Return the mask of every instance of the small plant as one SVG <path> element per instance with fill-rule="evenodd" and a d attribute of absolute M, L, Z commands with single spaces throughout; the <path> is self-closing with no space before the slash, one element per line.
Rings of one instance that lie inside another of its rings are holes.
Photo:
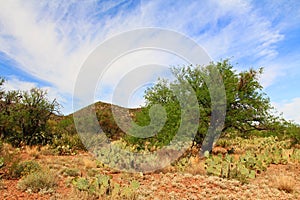
<path fill-rule="evenodd" d="M 88 178 L 81 177 L 77 177 L 72 180 L 72 184 L 80 191 L 83 192 L 87 192 L 88 196 L 98 197 L 99 198 L 104 199 L 102 198 L 115 199 L 136 199 L 137 195 L 136 191 L 139 187 L 139 182 L 134 180 L 128 185 L 121 186 L 120 184 L 114 183 L 111 179 L 113 178 L 112 177 L 105 175 L 98 175 L 95 177 L 86 177 Z"/>
<path fill-rule="evenodd" d="M 2 174 L 3 178 L 9 179 L 12 178 L 16 178 L 15 176 L 15 172 L 21 160 L 19 155 L 17 151 L 15 150 L 10 150 L 10 147 L 3 147 L 2 151 L 0 153 L 0 170 Z"/>
<path fill-rule="evenodd" d="M 218 156 L 211 156 L 205 160 L 205 168 L 207 172 L 208 175 L 212 175 L 230 179 L 231 178 L 236 179 L 244 183 L 248 182 L 249 177 L 250 178 L 255 178 L 256 175 L 255 170 L 248 166 L 246 160 L 245 162 L 245 158 L 240 158 L 239 160 L 235 160 L 232 155 L 226 154 L 224 159 L 220 153 Z"/>
<path fill-rule="evenodd" d="M 99 175 L 99 171 L 97 169 L 93 168 L 92 169 L 88 169 L 87 171 L 87 175 L 91 177 L 93 177 L 97 175 L 98 173 Z"/>
<path fill-rule="evenodd" d="M 20 163 L 16 166 L 16 167 L 12 169 L 11 174 L 14 178 L 20 178 L 20 177 L 28 175 L 37 171 L 41 170 L 41 166 L 35 161 L 25 161 Z"/>
<path fill-rule="evenodd" d="M 89 188 L 89 184 L 90 184 L 88 179 L 82 177 L 78 177 L 78 178 L 73 179 L 72 183 L 78 190 L 83 191 L 87 191 Z"/>
<path fill-rule="evenodd" d="M 38 146 L 27 146 L 26 145 L 25 150 L 28 154 L 36 159 L 38 159 L 40 155 L 40 147 Z"/>
<path fill-rule="evenodd" d="M 290 155 L 290 159 L 292 162 L 296 162 L 300 163 L 300 149 L 294 149 L 292 154 Z"/>
<path fill-rule="evenodd" d="M 274 185 L 277 189 L 282 190 L 288 193 L 292 193 L 295 189 L 295 184 L 296 184 L 294 179 L 292 177 L 288 176 L 279 176 L 275 178 L 274 179 Z"/>
<path fill-rule="evenodd" d="M 83 144 L 79 135 L 77 134 L 72 135 L 67 133 L 63 133 L 65 134 L 57 134 L 55 138 L 52 141 L 52 148 L 56 150 L 59 155 L 75 155 L 77 154 L 77 150 L 86 150 L 84 145 Z"/>
<path fill-rule="evenodd" d="M 35 172 L 28 175 L 22 178 L 18 183 L 18 189 L 22 190 L 23 191 L 31 191 L 36 193 L 41 191 L 45 191 L 52 192 L 57 185 L 57 179 L 56 174 L 48 170 L 41 170 L 36 172 Z"/>
<path fill-rule="evenodd" d="M 62 173 L 63 175 L 68 176 L 75 177 L 80 175 L 80 170 L 75 168 L 67 168 L 63 170 Z"/>
<path fill-rule="evenodd" d="M 5 189 L 5 185 L 3 180 L 1 176 L 0 177 L 0 190 Z"/>
<path fill-rule="evenodd" d="M 55 154 L 60 155 L 76 155 L 76 151 L 72 151 L 74 150 L 68 145 L 60 145 L 56 146 L 54 150 Z"/>

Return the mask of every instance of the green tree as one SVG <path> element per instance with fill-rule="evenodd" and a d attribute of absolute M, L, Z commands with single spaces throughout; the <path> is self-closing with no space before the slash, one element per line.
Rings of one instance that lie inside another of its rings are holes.
<path fill-rule="evenodd" d="M 47 127 L 47 123 L 51 116 L 55 113 L 59 113 L 59 105 L 56 100 L 50 101 L 47 97 L 47 92 L 37 88 L 34 88 L 29 91 L 4 91 L 1 88 L 0 121 L 0 131 L 1 137 L 10 142 L 16 146 L 20 145 L 22 142 L 27 145 L 44 144 L 50 142 L 52 138 L 52 134 L 48 131 Z M 0 80 L 1 86 L 3 85 L 4 80 L 2 79 Z"/>
<path fill-rule="evenodd" d="M 159 104 L 164 107 L 167 114 L 167 119 L 162 129 L 153 136 L 145 139 L 132 136 L 127 136 L 127 141 L 131 143 L 138 144 L 143 147 L 147 143 L 154 145 L 162 146 L 169 143 L 175 135 L 181 122 L 182 109 L 172 89 L 175 86 L 182 87 L 182 83 L 188 83 L 193 89 L 197 97 L 200 114 L 198 121 L 199 125 L 197 132 L 194 138 L 194 143 L 199 146 L 203 143 L 202 150 L 211 150 L 214 141 L 217 139 L 217 131 L 226 132 L 235 130 L 244 135 L 248 132 L 255 130 L 263 130 L 268 128 L 268 122 L 271 116 L 269 112 L 271 108 L 269 99 L 262 91 L 262 87 L 258 80 L 260 74 L 262 74 L 262 69 L 256 70 L 252 69 L 238 73 L 234 70 L 232 64 L 227 60 L 213 63 L 204 67 L 191 65 L 180 68 L 172 68 L 172 72 L 177 80 L 173 82 L 165 80 L 159 80 L 157 84 L 147 90 L 145 94 L 146 106 L 137 116 L 136 122 L 138 125 L 145 126 L 150 124 L 150 119 L 149 114 L 150 108 L 154 105 Z M 213 82 L 218 80 L 214 73 L 215 70 L 218 70 L 224 84 L 226 96 L 226 102 L 213 102 L 211 100 L 217 101 L 223 97 L 218 98 L 222 88 L 214 88 L 214 94 L 210 94 L 209 85 Z M 224 125 L 221 123 L 215 123 L 215 127 L 211 128 L 212 120 L 218 121 L 218 119 L 212 119 L 214 112 L 221 111 L 215 115 L 222 115 L 222 109 L 211 110 L 213 103 L 218 106 L 226 106 L 226 115 Z M 209 131 L 211 136 L 207 141 L 203 140 Z M 135 128 L 133 132 L 137 131 Z"/>

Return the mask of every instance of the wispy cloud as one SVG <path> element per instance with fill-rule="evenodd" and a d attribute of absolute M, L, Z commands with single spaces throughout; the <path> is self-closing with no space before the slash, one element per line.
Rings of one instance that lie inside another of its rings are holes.
<path fill-rule="evenodd" d="M 54 94 L 65 97 L 71 96 L 76 78 L 81 66 L 91 51 L 106 39 L 121 32 L 143 27 L 158 27 L 170 29 L 186 34 L 203 46 L 215 60 L 234 56 L 234 60 L 241 62 L 262 63 L 269 65 L 270 61 L 278 56 L 278 43 L 285 39 L 284 31 L 297 22 L 291 18 L 283 17 L 282 13 L 275 2 L 270 3 L 268 8 L 271 13 L 272 7 L 277 8 L 273 17 L 265 16 L 264 12 L 257 5 L 256 1 L 231 0 L 227 1 L 212 0 L 196 1 L 162 1 L 158 0 L 148 1 L 127 1 L 123 0 L 113 1 L 100 1 L 90 0 L 79 2 L 75 0 L 67 1 L 56 0 L 39 2 L 31 0 L 26 1 L 16 0 L 1 2 L 0 7 L 0 51 L 17 63 L 17 67 L 35 77 L 48 83 L 45 87 Z M 271 67 L 265 70 L 269 74 L 264 77 L 264 86 L 270 86 L 282 73 L 280 67 Z M 109 78 L 105 79 L 107 85 L 119 79 L 122 69 L 124 73 L 129 70 L 128 64 L 126 68 L 117 67 L 109 73 Z M 164 63 L 166 58 L 160 59 L 159 57 L 142 55 L 135 61 L 151 61 L 151 59 Z M 284 6 L 285 10 L 296 15 L 300 19 L 299 13 L 289 4 Z M 10 85 L 19 85 L 35 86 L 37 83 L 21 83 L 12 78 Z"/>
<path fill-rule="evenodd" d="M 291 100 L 287 100 L 277 103 L 273 103 L 273 105 L 277 108 L 278 112 L 282 113 L 284 118 L 288 120 L 294 121 L 295 122 L 299 124 L 300 124 L 300 117 L 299 113 L 300 103 L 300 96 L 299 98 L 295 98 Z"/>
<path fill-rule="evenodd" d="M 62 103 L 67 103 L 67 101 L 65 97 L 61 96 L 61 93 L 56 88 L 56 90 L 52 87 L 43 86 L 39 86 L 37 83 L 21 80 L 17 77 L 13 76 L 12 77 L 8 77 L 8 79 L 4 84 L 4 86 L 3 86 L 6 91 L 16 90 L 17 91 L 19 90 L 24 91 L 28 91 L 33 88 L 40 88 L 45 91 L 47 92 L 47 98 L 51 101 L 55 99 L 59 102 Z"/>
<path fill-rule="evenodd" d="M 105 14 L 114 6 L 118 6 L 119 4 L 110 5 L 107 3 L 100 6 L 100 11 L 95 8 L 96 2 L 92 1 L 88 1 L 82 3 L 55 1 L 46 2 L 39 4 L 33 1 L 9 1 L 0 5 L 0 39 L 1 51 L 5 53 L 10 58 L 17 61 L 21 69 L 43 80 L 47 80 L 50 84 L 58 87 L 63 92 L 71 92 L 73 88 L 73 84 L 81 65 L 89 54 L 106 36 L 110 26 L 116 25 L 116 19 L 110 18 L 112 14 Z"/>

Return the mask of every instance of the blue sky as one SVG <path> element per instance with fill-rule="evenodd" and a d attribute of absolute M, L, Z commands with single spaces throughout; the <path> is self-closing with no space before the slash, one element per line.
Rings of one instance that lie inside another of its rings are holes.
<path fill-rule="evenodd" d="M 40 87 L 47 90 L 50 98 L 56 98 L 65 107 L 61 110 L 66 114 L 72 112 L 72 97 L 75 81 L 82 64 L 88 56 L 99 44 L 117 34 L 134 29 L 146 27 L 156 27 L 169 29 L 186 35 L 195 41 L 206 50 L 213 60 L 217 61 L 228 58 L 234 63 L 238 71 L 247 69 L 251 67 L 255 68 L 264 67 L 266 71 L 260 80 L 267 94 L 278 111 L 283 113 L 286 118 L 300 123 L 300 66 L 300 1 L 296 0 L 284 1 L 253 1 L 231 0 L 175 1 L 171 0 L 131 1 L 103 1 L 89 0 L 81 1 L 73 0 L 67 1 L 53 0 L 49 1 L 21 0 L 1 2 L 0 7 L 0 76 L 4 76 L 7 80 L 5 85 L 6 89 L 20 89 L 25 90 L 34 87 Z M 108 85 L 98 98 L 108 102 L 112 96 L 109 88 L 113 88 L 110 82 L 117 82 L 120 69 L 111 71 L 104 85 Z M 140 99 L 135 96 L 131 105 L 141 103 Z M 155 59 L 154 54 L 146 59 Z"/>

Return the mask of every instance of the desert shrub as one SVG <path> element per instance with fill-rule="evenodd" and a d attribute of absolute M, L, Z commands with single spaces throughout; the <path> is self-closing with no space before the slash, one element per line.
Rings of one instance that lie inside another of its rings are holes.
<path fill-rule="evenodd" d="M 85 146 L 84 146 L 78 133 L 77 132 L 72 116 L 68 116 L 57 122 L 52 122 L 52 124 L 51 128 L 53 133 L 55 133 L 51 144 L 52 148 L 57 150 L 59 154 L 70 154 L 75 153 L 76 150 L 86 150 Z"/>
<path fill-rule="evenodd" d="M 0 157 L 0 168 L 4 166 L 4 158 L 2 157 Z"/>
<path fill-rule="evenodd" d="M 2 157 L 2 153 L 3 143 L 0 139 L 0 170 L 2 166 L 3 168 L 4 164 L 4 158 Z"/>
<path fill-rule="evenodd" d="M 36 193 L 43 190 L 44 191 L 48 191 L 50 192 L 54 190 L 54 189 L 57 185 L 57 176 L 53 172 L 43 169 L 45 170 L 40 170 L 36 172 L 30 174 L 22 178 L 18 183 L 18 189 L 22 190 L 23 191 L 29 190 Z"/>
<path fill-rule="evenodd" d="M 296 162 L 300 163 L 300 149 L 293 149 L 293 151 L 291 155 L 290 156 L 290 161 L 295 162 Z"/>
<path fill-rule="evenodd" d="M 284 175 L 285 176 L 278 176 L 273 180 L 273 184 L 277 189 L 282 190 L 288 193 L 292 193 L 295 189 L 295 185 L 296 183 L 293 177 L 288 176 Z"/>
<path fill-rule="evenodd" d="M 72 135 L 67 133 L 65 133 L 61 135 L 56 135 L 52 142 L 52 148 L 60 155 L 69 155 L 76 154 L 77 150 L 86 150 L 85 146 L 83 144 L 79 135 L 77 134 Z"/>
<path fill-rule="evenodd" d="M 47 99 L 47 92 L 36 88 L 34 88 L 29 91 L 12 91 L 2 92 L 2 96 L 0 99 L 0 136 L 6 141 L 17 147 L 21 146 L 22 144 L 31 145 L 35 145 L 39 144 L 44 145 L 52 141 L 52 136 L 51 132 L 47 128 L 47 123 L 50 118 L 54 113 L 58 113 L 59 108 L 59 104 L 55 100 L 51 101 Z"/>
<path fill-rule="evenodd" d="M 4 145 L 6 146 L 2 147 L 2 151 L 0 151 L 0 171 L 2 175 L 3 178 L 9 179 L 18 178 L 16 177 L 15 176 L 15 172 L 21 161 L 21 159 L 17 150 L 12 150 L 9 145 Z"/>
<path fill-rule="evenodd" d="M 296 144 L 300 144 L 300 126 L 296 124 L 289 122 L 291 123 L 287 123 L 286 128 L 283 133 L 284 133 L 286 137 L 291 139 L 292 140 L 292 144 L 294 145 Z"/>
<path fill-rule="evenodd" d="M 75 177 L 80 175 L 80 170 L 75 168 L 67 168 L 63 170 L 62 173 L 64 175 L 68 176 Z"/>
<path fill-rule="evenodd" d="M 41 170 L 41 166 L 35 161 L 23 161 L 25 162 L 20 162 L 13 170 L 11 173 L 14 178 L 19 178 L 30 174 L 38 171 Z"/>

